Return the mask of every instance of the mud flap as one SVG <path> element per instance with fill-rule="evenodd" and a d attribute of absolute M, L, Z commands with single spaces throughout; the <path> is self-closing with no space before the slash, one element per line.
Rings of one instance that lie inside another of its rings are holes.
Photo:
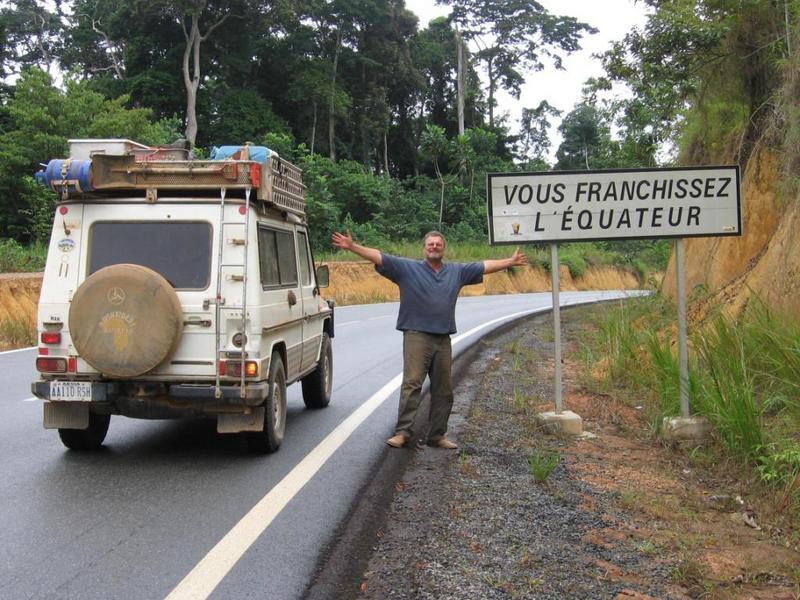
<path fill-rule="evenodd" d="M 44 402 L 43 423 L 45 429 L 79 429 L 81 430 L 89 428 L 89 404 L 84 402 Z"/>
<path fill-rule="evenodd" d="M 250 414 L 219 414 L 217 420 L 217 433 L 236 433 L 248 431 L 253 432 L 258 432 L 263 431 L 265 411 L 263 407 L 255 407 Z"/>

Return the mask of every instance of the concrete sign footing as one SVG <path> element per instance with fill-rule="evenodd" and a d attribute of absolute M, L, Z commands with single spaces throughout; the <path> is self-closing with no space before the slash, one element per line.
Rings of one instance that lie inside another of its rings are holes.
<path fill-rule="evenodd" d="M 691 442 L 702 443 L 706 441 L 710 438 L 711 430 L 711 426 L 706 418 L 697 416 L 691 417 L 664 417 L 662 425 L 662 435 L 668 440 L 678 442 Z"/>
<path fill-rule="evenodd" d="M 538 423 L 550 433 L 559 433 L 567 435 L 582 435 L 582 418 L 572 411 L 566 410 L 559 412 L 549 412 L 539 413 L 536 418 Z"/>

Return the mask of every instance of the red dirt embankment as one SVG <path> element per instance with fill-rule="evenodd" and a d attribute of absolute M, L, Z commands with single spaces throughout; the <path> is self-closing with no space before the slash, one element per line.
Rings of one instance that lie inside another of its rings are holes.
<path fill-rule="evenodd" d="M 797 314 L 800 307 L 800 237 L 796 234 L 800 226 L 800 203 L 796 198 L 780 197 L 780 163 L 774 151 L 759 146 L 753 153 L 742 175 L 741 193 L 742 199 L 742 235 L 738 237 L 687 238 L 685 273 L 688 292 L 698 300 L 707 300 L 693 303 L 691 315 L 694 319 L 702 320 L 707 310 L 716 300 L 734 314 L 738 314 L 754 294 L 783 314 Z M 663 293 L 670 298 L 675 298 L 675 254 L 673 253 L 663 281 Z"/>

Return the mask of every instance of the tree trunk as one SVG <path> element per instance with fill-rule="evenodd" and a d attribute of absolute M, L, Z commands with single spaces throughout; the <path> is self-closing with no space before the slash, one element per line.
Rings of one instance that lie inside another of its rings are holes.
<path fill-rule="evenodd" d="M 191 18 L 191 27 L 188 35 L 184 29 L 186 44 L 183 55 L 183 76 L 186 93 L 186 122 L 185 137 L 193 148 L 195 145 L 198 128 L 196 110 L 196 101 L 200 80 L 200 45 L 202 38 L 199 33 L 198 16 L 194 14 Z M 190 56 L 193 62 L 190 67 Z"/>
<path fill-rule="evenodd" d="M 185 137 L 189 142 L 191 147 L 195 146 L 198 128 L 196 110 L 196 100 L 201 78 L 200 59 L 200 46 L 210 36 L 212 32 L 226 20 L 230 14 L 225 15 L 208 28 L 205 35 L 201 35 L 199 27 L 199 11 L 191 15 L 191 26 L 189 31 L 187 32 L 184 20 L 186 15 L 182 14 L 178 17 L 183 31 L 186 43 L 183 55 L 182 69 L 187 101 L 186 110 L 186 124 Z"/>
<path fill-rule="evenodd" d="M 488 105 L 489 109 L 489 127 L 494 128 L 494 111 L 495 101 L 494 99 L 496 82 L 493 71 L 493 62 L 491 57 L 487 59 L 487 74 L 489 85 Z"/>
<path fill-rule="evenodd" d="M 388 148 L 388 135 L 386 130 L 384 130 L 383 135 L 383 145 L 384 171 L 387 177 L 389 176 L 389 171 Z"/>
<path fill-rule="evenodd" d="M 458 31 L 455 34 L 457 49 L 457 105 L 458 133 L 460 137 L 465 134 L 465 119 L 464 115 L 465 109 L 466 77 L 466 47 Z M 463 182 L 467 169 L 466 158 L 461 158 L 459 165 L 459 171 Z"/>
<path fill-rule="evenodd" d="M 329 103 L 329 121 L 328 125 L 329 153 L 331 160 L 336 161 L 335 136 L 335 102 L 336 82 L 339 56 L 341 49 L 341 33 L 337 29 L 337 35 L 332 68 L 330 96 Z"/>
<path fill-rule="evenodd" d="M 789 4 L 789 0 L 784 0 L 784 16 L 785 20 L 786 36 L 787 56 L 791 58 L 791 32 L 790 21 Z"/>
<path fill-rule="evenodd" d="M 311 136 L 310 147 L 310 154 L 312 155 L 314 154 L 316 133 L 317 119 L 317 103 L 315 99 L 312 104 L 313 108 L 313 116 Z"/>
<path fill-rule="evenodd" d="M 465 46 L 458 31 L 456 31 L 455 36 L 457 47 L 457 63 L 458 67 L 457 78 L 457 103 L 458 125 L 458 131 L 459 135 L 463 135 L 465 131 L 465 120 L 464 116 L 465 108 L 466 78 L 466 68 L 465 64 L 466 60 L 466 51 Z"/>

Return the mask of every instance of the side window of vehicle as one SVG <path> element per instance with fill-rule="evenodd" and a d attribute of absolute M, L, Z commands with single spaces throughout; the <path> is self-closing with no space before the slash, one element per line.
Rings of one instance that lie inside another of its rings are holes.
<path fill-rule="evenodd" d="M 310 285 L 312 281 L 311 274 L 311 265 L 306 232 L 297 232 L 297 251 L 299 259 L 302 285 L 306 286 Z"/>
<path fill-rule="evenodd" d="M 293 233 L 290 232 L 265 228 L 259 228 L 259 255 L 262 287 L 277 287 L 297 285 L 298 279 Z"/>

